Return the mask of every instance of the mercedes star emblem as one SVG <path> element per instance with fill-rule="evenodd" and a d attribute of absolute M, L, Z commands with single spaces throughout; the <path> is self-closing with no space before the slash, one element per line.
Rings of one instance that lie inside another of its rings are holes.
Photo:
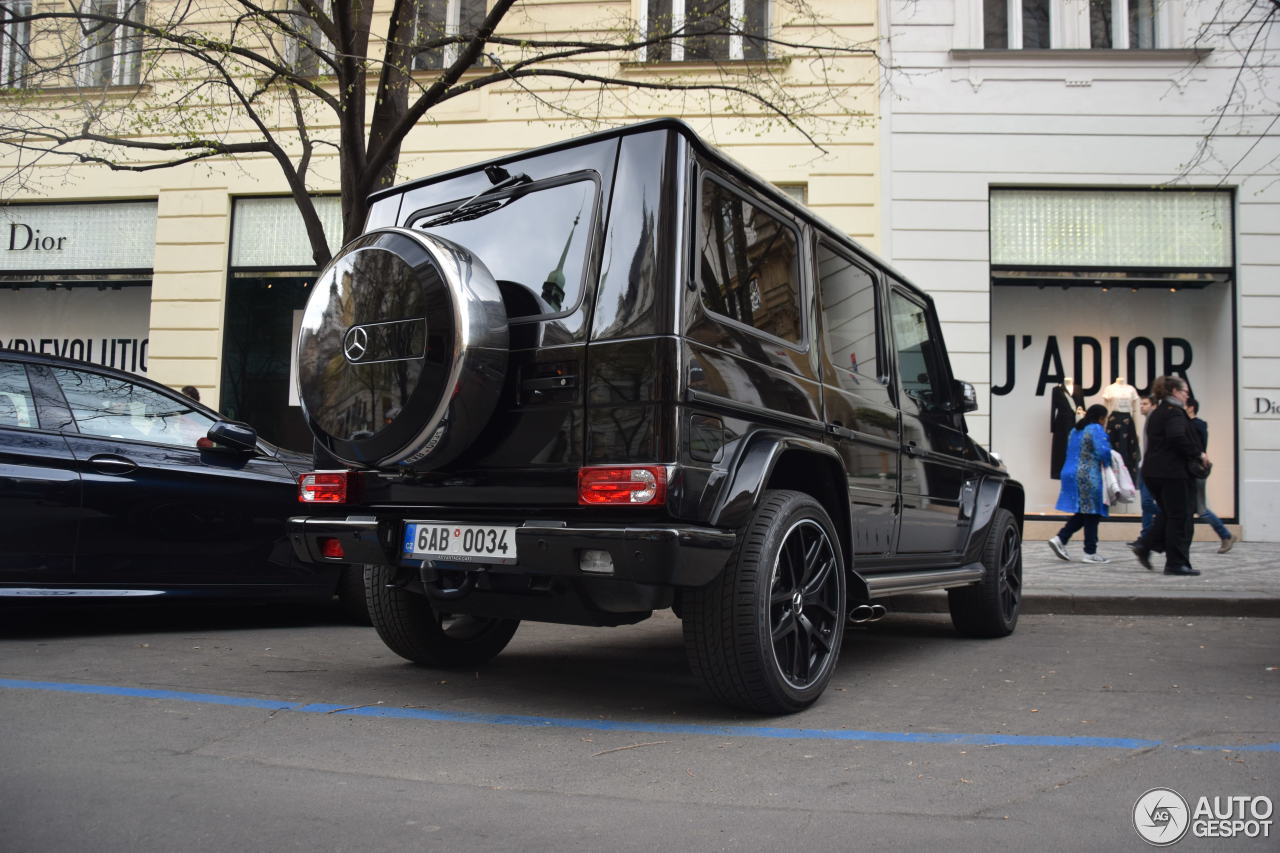
<path fill-rule="evenodd" d="M 349 329 L 344 342 L 344 353 L 350 362 L 358 362 L 366 353 L 368 346 L 368 333 L 363 327 L 357 326 Z"/>

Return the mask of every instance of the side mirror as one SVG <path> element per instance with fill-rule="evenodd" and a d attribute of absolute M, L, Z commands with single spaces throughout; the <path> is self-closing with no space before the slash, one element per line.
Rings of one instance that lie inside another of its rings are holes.
<path fill-rule="evenodd" d="M 244 423 L 231 421 L 219 420 L 208 429 L 207 437 L 198 441 L 196 445 L 204 449 L 219 449 L 251 453 L 257 451 L 257 436 L 254 428 Z"/>
<path fill-rule="evenodd" d="M 967 382 L 958 382 L 962 402 L 961 405 L 961 412 L 966 413 L 978 410 L 979 406 L 976 391 L 973 385 Z"/>

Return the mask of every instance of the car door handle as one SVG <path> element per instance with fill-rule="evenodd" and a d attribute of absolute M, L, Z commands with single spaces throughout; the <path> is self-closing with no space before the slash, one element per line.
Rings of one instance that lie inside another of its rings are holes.
<path fill-rule="evenodd" d="M 99 473 L 108 474 L 127 474 L 137 470 L 138 466 L 135 462 L 123 457 L 111 455 L 95 455 L 88 459 L 89 466 Z"/>
<path fill-rule="evenodd" d="M 852 439 L 856 437 L 856 433 L 852 430 L 845 427 L 839 422 L 833 422 L 828 424 L 826 428 L 828 433 L 835 436 L 848 439 Z"/>
<path fill-rule="evenodd" d="M 921 455 L 923 451 L 922 450 L 915 441 L 909 441 L 904 445 L 902 446 L 903 452 L 909 456 L 916 457 Z"/>

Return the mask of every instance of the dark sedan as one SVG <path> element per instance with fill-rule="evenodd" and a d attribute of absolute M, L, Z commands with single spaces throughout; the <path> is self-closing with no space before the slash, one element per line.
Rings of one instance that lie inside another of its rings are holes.
<path fill-rule="evenodd" d="M 296 474 L 312 469 L 310 457 L 277 448 L 258 438 L 251 427 L 226 420 L 193 400 L 145 378 L 104 367 L 41 355 L 0 350 L 0 598 L 42 596 L 124 597 L 153 595 L 286 597 L 339 595 L 354 615 L 363 607 L 363 580 L 339 564 L 313 566 L 298 563 L 285 538 L 285 520 L 296 508 Z"/>

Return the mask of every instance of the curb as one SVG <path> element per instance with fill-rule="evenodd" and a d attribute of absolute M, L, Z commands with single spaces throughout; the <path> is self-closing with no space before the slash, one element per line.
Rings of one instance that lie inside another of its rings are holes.
<path fill-rule="evenodd" d="M 1020 613 L 1027 615 L 1100 615 L 1280 618 L 1280 597 L 1203 596 L 1155 597 L 1148 596 L 1044 593 L 1023 597 Z M 898 595 L 883 602 L 890 612 L 927 613 L 948 613 L 947 599 L 944 592 Z"/>

